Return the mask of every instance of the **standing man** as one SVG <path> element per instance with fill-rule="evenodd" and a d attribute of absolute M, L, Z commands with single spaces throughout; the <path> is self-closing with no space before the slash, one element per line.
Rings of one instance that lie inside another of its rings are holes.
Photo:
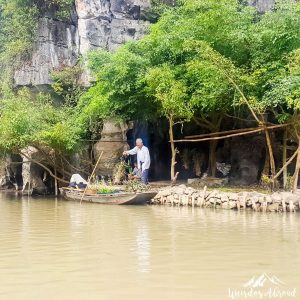
<path fill-rule="evenodd" d="M 122 155 L 133 155 L 137 154 L 137 161 L 138 169 L 141 170 L 142 174 L 141 179 L 144 184 L 148 184 L 148 179 L 150 163 L 150 156 L 149 151 L 147 147 L 143 145 L 143 142 L 141 138 L 136 139 L 136 147 L 128 151 L 124 151 Z"/>

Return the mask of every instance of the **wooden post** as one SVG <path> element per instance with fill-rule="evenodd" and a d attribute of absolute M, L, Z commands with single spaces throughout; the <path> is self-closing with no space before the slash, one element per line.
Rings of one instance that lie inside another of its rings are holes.
<path fill-rule="evenodd" d="M 293 177 L 293 191 L 296 191 L 298 186 L 298 182 L 300 166 L 300 138 L 298 142 L 297 157 L 295 171 Z"/>
<path fill-rule="evenodd" d="M 274 180 L 276 170 L 275 168 L 275 164 L 273 151 L 272 146 L 270 135 L 268 130 L 267 127 L 263 126 L 265 127 L 265 133 L 268 150 L 268 153 L 269 157 L 271 172 L 272 186 L 273 190 L 275 186 L 275 178 Z"/>
<path fill-rule="evenodd" d="M 31 183 L 31 172 L 30 174 L 31 170 L 31 167 L 29 170 L 29 175 L 28 190 L 28 194 L 27 192 L 29 198 L 30 195 Z"/>
<path fill-rule="evenodd" d="M 282 156 L 283 174 L 283 188 L 286 189 L 287 185 L 287 168 L 286 164 L 287 156 L 287 130 L 285 127 L 283 138 L 283 151 Z"/>
<path fill-rule="evenodd" d="M 169 118 L 169 132 L 171 148 L 171 155 L 172 153 L 171 162 L 171 168 L 170 170 L 171 180 L 172 182 L 175 178 L 175 174 L 176 156 L 176 151 L 174 141 L 173 127 L 174 125 L 173 117 L 171 115 Z"/>
<path fill-rule="evenodd" d="M 58 184 L 57 179 L 58 178 L 54 178 L 55 188 L 55 195 L 57 198 L 58 194 Z M 57 172 L 56 165 L 54 165 L 54 173 L 55 177 L 57 177 Z"/>
<path fill-rule="evenodd" d="M 215 177 L 216 175 L 216 151 L 218 143 L 218 141 L 216 140 L 211 140 L 209 143 L 209 169 L 208 171 L 210 176 Z"/>
<path fill-rule="evenodd" d="M 54 172 L 55 177 L 54 179 L 55 191 L 55 195 L 57 198 L 58 194 L 58 188 L 57 175 L 56 160 L 56 156 L 54 151 L 54 162 L 53 160 L 54 166 Z"/>

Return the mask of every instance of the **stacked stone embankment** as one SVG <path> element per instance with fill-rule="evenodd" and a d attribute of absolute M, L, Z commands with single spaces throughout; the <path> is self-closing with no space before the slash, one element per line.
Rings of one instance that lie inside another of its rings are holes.
<path fill-rule="evenodd" d="M 243 210 L 247 209 L 256 211 L 269 212 L 286 212 L 284 211 L 292 212 L 300 210 L 300 193 L 284 192 L 275 192 L 271 194 L 267 194 L 256 192 L 249 192 L 245 191 L 241 192 L 225 192 L 218 190 L 207 190 L 205 186 L 204 189 L 200 190 L 185 186 L 186 185 L 178 185 L 180 186 L 167 187 L 160 189 L 157 195 L 151 200 L 151 204 L 182 206 L 189 206 L 209 208 L 217 208 L 230 209 Z"/>

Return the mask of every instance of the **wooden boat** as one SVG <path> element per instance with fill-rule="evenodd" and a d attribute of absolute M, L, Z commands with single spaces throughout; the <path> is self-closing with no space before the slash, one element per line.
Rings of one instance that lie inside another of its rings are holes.
<path fill-rule="evenodd" d="M 60 190 L 62 195 L 66 200 L 79 201 L 89 202 L 102 204 L 125 205 L 141 205 L 145 204 L 153 198 L 157 193 L 152 191 L 142 192 L 137 192 L 137 193 L 121 191 L 122 192 L 107 194 L 91 194 L 85 193 L 83 196 L 83 190 L 79 190 L 67 188 L 61 188 Z"/>

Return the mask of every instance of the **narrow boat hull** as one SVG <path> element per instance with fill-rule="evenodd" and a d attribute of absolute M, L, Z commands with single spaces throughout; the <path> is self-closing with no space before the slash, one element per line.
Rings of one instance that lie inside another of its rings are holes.
<path fill-rule="evenodd" d="M 155 192 L 127 193 L 125 192 L 119 193 L 102 195 L 100 194 L 85 194 L 83 197 L 83 191 L 80 191 L 68 189 L 61 189 L 61 193 L 66 200 L 75 201 L 79 201 L 97 203 L 101 204 L 120 205 L 141 205 L 145 204 L 151 200 L 157 193 Z"/>

